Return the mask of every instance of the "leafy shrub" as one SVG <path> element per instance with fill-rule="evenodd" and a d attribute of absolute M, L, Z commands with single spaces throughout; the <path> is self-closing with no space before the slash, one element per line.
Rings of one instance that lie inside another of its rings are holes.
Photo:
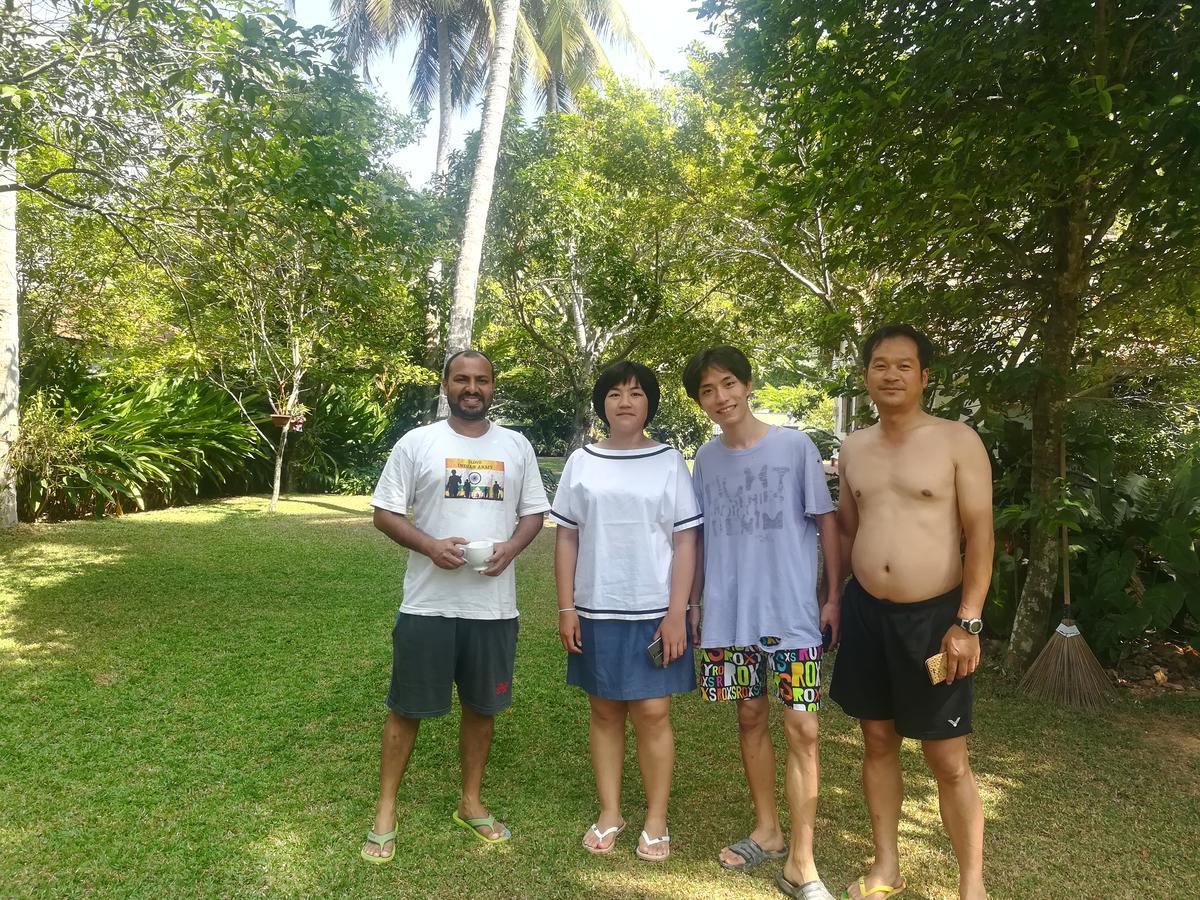
<path fill-rule="evenodd" d="M 14 452 L 20 514 L 23 519 L 66 518 L 159 507 L 215 495 L 248 462 L 262 455 L 254 431 L 224 394 L 207 383 L 178 379 L 123 381 L 94 376 L 80 383 L 69 397 L 50 387 L 37 392 L 23 407 L 20 434 Z"/>
<path fill-rule="evenodd" d="M 1200 624 L 1200 555 L 1195 544 L 1200 536 L 1200 464 L 1186 459 L 1167 480 L 1155 480 L 1136 473 L 1128 475 L 1114 488 L 1098 485 L 1089 490 L 1081 507 L 1079 530 L 1073 541 L 1081 551 L 1072 555 L 1072 590 L 1081 597 L 1079 616 L 1096 651 L 1112 661 L 1123 655 L 1124 643 L 1152 631 L 1158 632 L 1185 625 L 1187 615 Z"/>
<path fill-rule="evenodd" d="M 310 399 L 304 430 L 289 447 L 289 487 L 306 492 L 326 492 L 346 494 L 371 493 L 393 442 L 388 440 L 393 422 L 389 411 L 378 401 L 371 385 L 335 384 L 319 386 Z"/>

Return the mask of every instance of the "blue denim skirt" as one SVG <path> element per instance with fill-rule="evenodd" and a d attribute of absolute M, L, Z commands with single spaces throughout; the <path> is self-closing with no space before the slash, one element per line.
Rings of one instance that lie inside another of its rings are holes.
<path fill-rule="evenodd" d="M 580 616 L 582 654 L 568 654 L 566 683 L 580 688 L 590 695 L 620 701 L 648 699 L 689 692 L 695 689 L 695 670 L 690 640 L 685 654 L 665 668 L 653 666 L 646 650 L 662 620 L 596 620 Z"/>

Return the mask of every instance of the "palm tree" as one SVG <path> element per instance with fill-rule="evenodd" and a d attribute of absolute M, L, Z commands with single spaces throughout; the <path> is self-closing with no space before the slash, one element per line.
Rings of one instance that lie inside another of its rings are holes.
<path fill-rule="evenodd" d="M 462 244 L 460 250 L 447 345 L 447 356 L 471 345 L 478 277 L 504 117 L 507 105 L 518 16 L 522 0 L 501 0 L 495 42 L 488 79 L 478 153 L 467 204 Z M 446 405 L 444 396 L 440 405 Z"/>
<path fill-rule="evenodd" d="M 501 8 L 501 20 L 511 10 L 517 43 L 537 48 L 523 58 L 524 68 L 536 78 L 548 113 L 570 103 L 575 93 L 598 76 L 600 67 L 608 64 L 599 40 L 600 34 L 618 38 L 648 60 L 647 52 L 633 33 L 619 0 L 524 0 L 506 0 Z M 478 154 L 468 202 L 457 270 L 445 356 L 471 346 L 478 279 L 501 132 L 508 94 L 508 74 L 497 69 L 510 66 L 511 44 L 504 46 L 498 36 L 490 71 Z M 439 402 L 439 415 L 447 412 L 445 397 Z M 517 21 L 521 9 L 526 13 Z"/>
<path fill-rule="evenodd" d="M 418 43 L 412 66 L 411 105 L 417 112 L 426 115 L 431 111 L 435 94 L 437 98 L 438 136 L 435 176 L 439 181 L 447 173 L 450 148 L 450 130 L 454 111 L 465 108 L 478 97 L 482 88 L 494 29 L 491 0 L 331 0 L 331 12 L 347 34 L 347 57 L 365 68 L 371 56 L 382 49 L 394 50 L 399 41 L 408 34 L 416 34 Z"/>
<path fill-rule="evenodd" d="M 402 36 L 416 34 L 419 42 L 413 59 L 410 98 L 413 108 L 424 115 L 430 112 L 437 93 L 438 139 L 434 175 L 439 181 L 448 171 L 450 125 L 453 112 L 468 107 L 482 92 L 492 54 L 497 20 L 495 0 L 331 0 L 331 12 L 347 33 L 347 56 L 362 68 L 367 81 L 369 57 L 384 49 L 394 50 Z M 549 113 L 571 105 L 575 95 L 609 66 L 602 40 L 628 49 L 649 65 L 652 60 L 631 27 L 620 0 L 523 0 L 518 16 L 515 47 L 518 85 L 535 82 L 543 108 Z"/>
<path fill-rule="evenodd" d="M 595 82 L 599 73 L 611 68 L 602 41 L 630 50 L 647 65 L 652 64 L 649 54 L 633 30 L 620 0 L 524 0 L 524 18 L 528 21 L 539 58 L 529 76 L 535 80 L 539 98 L 547 114 L 570 107 L 580 90 Z"/>
<path fill-rule="evenodd" d="M 439 187 L 448 169 L 450 124 L 453 111 L 471 104 L 486 81 L 487 88 L 480 144 L 466 213 L 447 342 L 447 355 L 470 344 L 483 242 L 515 52 L 518 85 L 534 79 L 547 113 L 570 105 L 578 91 L 595 80 L 608 63 L 601 38 L 625 45 L 649 63 L 649 55 L 632 30 L 620 0 L 499 0 L 445 0 L 331 0 L 333 13 L 348 35 L 347 55 L 365 69 L 370 55 L 385 46 L 394 49 L 401 36 L 415 32 L 418 36 L 410 98 L 417 111 L 429 112 L 435 86 L 438 98 L 438 140 L 434 174 Z M 427 310 L 427 364 L 434 361 L 441 324 L 434 303 Z M 433 263 L 428 277 L 435 291 L 442 281 L 442 260 Z M 445 413 L 444 397 L 438 407 Z"/>
<path fill-rule="evenodd" d="M 11 449 L 17 438 L 19 393 L 19 350 L 16 265 L 16 192 L 10 188 L 16 185 L 16 167 L 0 152 L 0 529 L 10 528 L 17 523 L 17 506 L 15 476 L 11 461 Z"/>

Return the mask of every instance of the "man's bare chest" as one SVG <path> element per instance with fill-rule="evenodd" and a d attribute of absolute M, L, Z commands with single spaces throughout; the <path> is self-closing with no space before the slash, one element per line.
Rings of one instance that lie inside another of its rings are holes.
<path fill-rule="evenodd" d="M 865 511 L 874 505 L 891 505 L 898 502 L 926 506 L 953 504 L 955 497 L 955 467 L 953 457 L 946 447 L 931 446 L 931 441 L 923 441 L 907 446 L 897 447 L 875 446 L 864 448 L 852 458 L 845 474 L 849 486 L 860 509 Z"/>

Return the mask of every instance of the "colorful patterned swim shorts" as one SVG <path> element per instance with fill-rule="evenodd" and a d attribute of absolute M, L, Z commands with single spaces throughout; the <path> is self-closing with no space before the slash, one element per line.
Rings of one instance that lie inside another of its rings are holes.
<path fill-rule="evenodd" d="M 796 711 L 818 711 L 821 703 L 821 663 L 823 648 L 819 645 L 810 648 L 767 650 L 751 646 L 700 649 L 701 669 L 699 684 L 702 700 L 717 701 L 752 699 L 766 694 L 772 673 L 777 677 L 779 701 Z"/>

